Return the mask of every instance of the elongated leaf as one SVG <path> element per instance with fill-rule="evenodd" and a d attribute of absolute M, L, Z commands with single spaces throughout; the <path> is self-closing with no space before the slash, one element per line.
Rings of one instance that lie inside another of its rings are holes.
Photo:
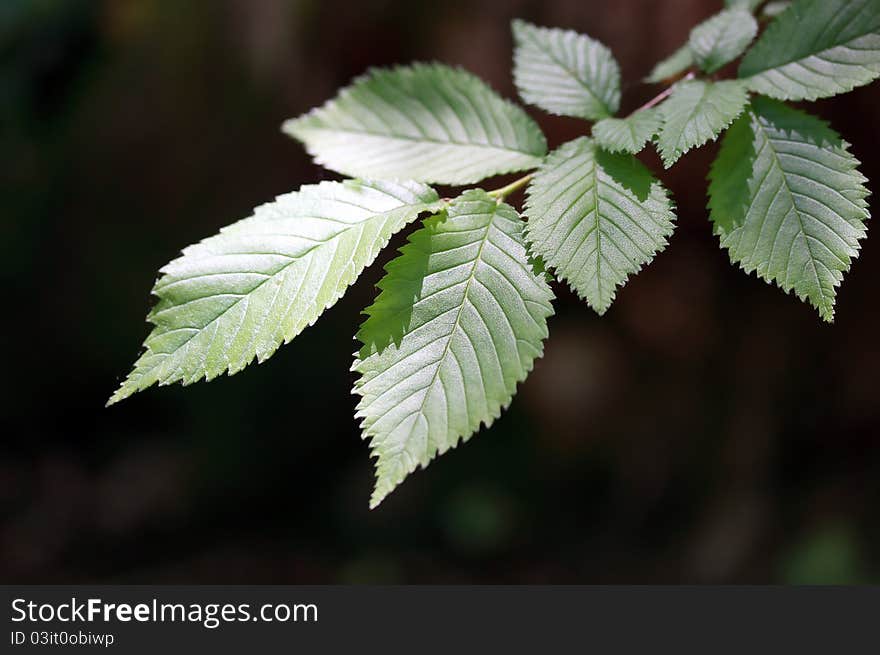
<path fill-rule="evenodd" d="M 617 155 L 599 150 L 591 139 L 583 137 L 565 144 L 549 155 L 529 186 L 526 205 L 527 223 L 527 239 L 534 253 L 538 255 L 601 315 L 606 311 L 615 297 L 616 288 L 663 249 L 673 230 L 674 213 L 665 189 L 640 162 L 630 155 Z"/>
<path fill-rule="evenodd" d="M 776 282 L 781 288 L 809 301 L 827 322 L 833 319 L 835 290 L 859 250 L 859 241 L 866 233 L 867 209 L 865 179 L 857 170 L 858 161 L 848 152 L 846 143 L 821 120 L 768 99 L 755 98 L 750 111 L 742 116 L 724 138 L 720 152 L 710 174 L 710 209 L 715 231 L 720 237 L 722 247 L 727 248 L 732 262 L 739 263 L 746 272 L 755 271 L 763 280 Z"/>
<path fill-rule="evenodd" d="M 764 5 L 761 11 L 761 16 L 764 18 L 773 18 L 779 15 L 789 8 L 792 4 L 791 0 L 773 0 Z"/>
<path fill-rule="evenodd" d="M 767 96 L 787 100 L 813 100 L 846 92 L 880 77 L 880 0 L 797 0 L 773 21 L 755 45 L 745 56 L 740 66 L 739 77 L 745 79 L 750 89 Z"/>
<path fill-rule="evenodd" d="M 389 179 L 404 179 L 451 184 L 473 183 L 492 175 L 536 167 L 546 151 L 546 142 L 539 128 L 522 109 L 498 96 L 478 78 L 466 72 L 440 65 L 417 64 L 412 66 L 370 71 L 323 106 L 297 119 L 285 122 L 283 130 L 303 142 L 318 164 L 350 176 Z"/>
<path fill-rule="evenodd" d="M 374 507 L 410 473 L 473 434 L 482 424 L 490 425 L 509 404 L 519 382 L 525 378 L 541 353 L 547 333 L 546 318 L 552 314 L 552 293 L 544 276 L 533 271 L 522 240 L 522 221 L 514 209 L 475 189 L 454 200 L 446 214 L 427 219 L 423 228 L 412 234 L 401 255 L 389 264 L 376 302 L 365 311 L 368 317 L 357 336 L 364 345 L 352 368 L 361 375 L 353 391 L 361 397 L 357 413 L 377 461 L 377 482 L 370 505 Z"/>
<path fill-rule="evenodd" d="M 671 96 L 660 106 L 663 119 L 663 127 L 658 138 L 658 147 L 665 166 L 669 168 L 685 153 L 694 147 L 698 147 L 715 138 L 741 114 L 748 100 L 746 90 L 742 84 L 736 81 L 707 82 L 694 80 L 677 84 Z"/>
<path fill-rule="evenodd" d="M 713 73 L 742 54 L 757 34 L 758 27 L 757 22 L 750 12 L 744 8 L 735 8 L 723 11 L 700 24 L 691 31 L 689 45 L 699 66 L 707 73 Z"/>
<path fill-rule="evenodd" d="M 605 149 L 611 152 L 624 152 L 636 154 L 642 150 L 647 142 L 658 132 L 662 125 L 662 118 L 657 108 L 649 108 L 622 119 L 608 118 L 598 122 L 592 127 L 592 133 L 598 144 Z"/>
<path fill-rule="evenodd" d="M 668 57 L 658 63 L 646 79 L 648 83 L 659 83 L 676 77 L 695 65 L 695 57 L 689 45 L 685 44 Z"/>
<path fill-rule="evenodd" d="M 598 120 L 613 115 L 618 110 L 620 99 L 620 77 L 619 66 L 608 48 L 587 36 L 568 30 L 537 27 L 521 20 L 514 20 L 512 25 L 515 42 L 514 61 L 514 80 L 521 96 L 525 101 L 555 114 Z"/>
<path fill-rule="evenodd" d="M 279 197 L 276 201 L 257 208 L 252 216 L 227 227 L 218 234 L 184 250 L 182 256 L 165 266 L 152 292 L 160 299 L 147 318 L 155 327 L 144 343 L 145 351 L 126 380 L 110 400 L 111 404 L 154 384 L 191 383 L 203 378 L 211 379 L 225 372 L 235 374 L 256 358 L 260 363 L 318 318 L 324 310 L 334 304 L 365 267 L 369 265 L 392 235 L 422 212 L 435 210 L 440 206 L 436 192 L 418 183 L 352 182 L 326 182 Z"/>

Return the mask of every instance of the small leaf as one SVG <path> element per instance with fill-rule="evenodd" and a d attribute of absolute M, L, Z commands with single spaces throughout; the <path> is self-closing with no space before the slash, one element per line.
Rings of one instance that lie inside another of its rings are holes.
<path fill-rule="evenodd" d="M 255 358 L 261 363 L 333 305 L 394 234 L 423 211 L 436 211 L 440 205 L 435 191 L 418 183 L 351 182 L 326 182 L 290 193 L 257 208 L 252 216 L 224 228 L 220 233 L 185 249 L 182 256 L 165 266 L 152 292 L 160 299 L 147 318 L 155 326 L 144 343 L 145 351 L 126 380 L 110 399 L 110 405 L 154 384 L 190 383 L 240 371 Z"/>
<path fill-rule="evenodd" d="M 846 92 L 870 82 L 880 76 L 880 0 L 797 0 L 774 20 L 743 59 L 738 76 L 745 80 L 752 91 L 784 100 L 813 100 Z"/>
<path fill-rule="evenodd" d="M 664 248 L 673 230 L 674 214 L 666 190 L 639 161 L 630 155 L 616 155 L 598 149 L 590 138 L 583 137 L 565 144 L 550 154 L 529 185 L 525 212 L 529 218 L 526 229 L 526 237 L 532 249 L 601 315 L 606 311 L 615 297 L 616 289 Z"/>
<path fill-rule="evenodd" d="M 466 72 L 440 65 L 417 64 L 409 67 L 373 70 L 339 93 L 336 98 L 302 117 L 285 122 L 283 130 L 303 142 L 318 164 L 346 175 L 388 179 L 405 179 L 450 184 L 469 184 L 492 175 L 537 167 L 546 151 L 546 142 L 539 128 L 521 108 L 501 98 L 476 77 Z"/>
<path fill-rule="evenodd" d="M 652 71 L 646 80 L 648 83 L 657 83 L 669 80 L 683 73 L 696 64 L 694 54 L 687 43 L 671 55 L 657 64 Z"/>
<path fill-rule="evenodd" d="M 737 81 L 710 82 L 697 80 L 682 82 L 676 85 L 670 97 L 660 107 L 663 120 L 663 126 L 658 138 L 658 147 L 665 167 L 669 168 L 685 153 L 714 139 L 741 114 L 747 103 L 748 97 L 744 86 Z"/>
<path fill-rule="evenodd" d="M 762 18 L 774 18 L 782 13 L 790 7 L 792 3 L 791 0 L 776 0 L 767 3 L 761 10 L 761 14 Z"/>
<path fill-rule="evenodd" d="M 603 148 L 611 152 L 624 152 L 636 154 L 642 150 L 647 142 L 658 132 L 662 125 L 662 119 L 658 109 L 654 108 L 641 110 L 630 116 L 622 119 L 612 118 L 603 119 L 595 124 L 592 129 L 592 133 L 598 144 Z"/>
<path fill-rule="evenodd" d="M 522 237 L 522 221 L 514 209 L 479 190 L 469 190 L 449 204 L 448 214 L 427 219 L 423 228 L 413 233 L 398 257 L 390 262 L 376 302 L 364 311 L 369 316 L 356 337 L 364 344 L 352 368 L 361 375 L 353 391 L 362 397 L 356 411 L 367 439 L 376 458 L 376 486 L 369 505 L 374 508 L 411 472 L 470 437 L 483 424 L 489 426 L 509 404 L 517 388 L 542 352 L 553 295 L 544 277 L 531 268 Z"/>
<path fill-rule="evenodd" d="M 702 70 L 708 73 L 713 73 L 742 54 L 757 34 L 758 28 L 757 21 L 747 9 L 737 8 L 723 11 L 700 24 L 690 32 L 689 46 Z"/>
<path fill-rule="evenodd" d="M 617 113 L 620 101 L 620 76 L 619 67 L 609 49 L 597 41 L 573 31 L 538 27 L 521 20 L 513 20 L 512 27 L 515 41 L 514 62 L 514 80 L 521 97 L 527 102 L 555 114 L 597 120 Z"/>
<path fill-rule="evenodd" d="M 710 174 L 710 211 L 715 230 L 734 263 L 739 263 L 747 273 L 755 271 L 761 279 L 774 282 L 787 292 L 792 290 L 799 298 L 808 300 L 828 322 L 833 319 L 835 291 L 859 250 L 859 242 L 866 234 L 867 209 L 865 179 L 857 170 L 858 161 L 847 151 L 848 145 L 821 120 L 772 100 L 756 97 L 749 112 L 744 114 L 728 132 Z"/>

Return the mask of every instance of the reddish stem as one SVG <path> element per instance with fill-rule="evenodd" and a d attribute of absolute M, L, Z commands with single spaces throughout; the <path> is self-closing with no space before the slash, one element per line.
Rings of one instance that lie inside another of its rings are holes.
<path fill-rule="evenodd" d="M 629 116 L 631 116 L 641 111 L 651 108 L 655 106 L 667 98 L 673 91 L 675 84 L 669 87 L 643 105 L 632 112 Z M 691 71 L 679 81 L 687 81 L 692 79 L 696 76 L 693 71 Z"/>

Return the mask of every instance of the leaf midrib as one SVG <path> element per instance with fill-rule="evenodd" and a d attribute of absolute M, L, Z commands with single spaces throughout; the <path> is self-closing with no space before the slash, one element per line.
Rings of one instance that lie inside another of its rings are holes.
<path fill-rule="evenodd" d="M 803 221 L 792 191 L 789 185 L 787 175 L 769 134 L 759 117 L 752 113 L 754 122 L 760 130 L 767 143 L 769 152 L 771 152 L 774 164 L 781 173 L 782 184 L 786 191 L 793 211 L 798 221 L 799 236 L 807 246 L 810 264 L 813 271 L 817 289 L 821 298 L 822 312 L 828 311 L 826 296 L 816 267 L 816 262 L 808 236 L 804 228 Z M 786 269 L 790 263 L 786 261 Z M 788 277 L 787 269 L 786 271 L 786 282 Z M 792 283 L 791 288 L 796 286 Z"/>
<path fill-rule="evenodd" d="M 593 159 L 593 186 L 594 208 L 595 221 L 593 229 L 596 233 L 597 245 L 596 251 L 597 259 L 596 278 L 598 301 L 601 307 L 605 304 L 602 292 L 602 278 L 601 274 L 602 250 L 602 233 L 600 225 L 599 196 L 599 175 L 598 164 L 595 160 L 595 150 L 591 152 Z"/>
<path fill-rule="evenodd" d="M 307 257 L 315 250 L 332 243 L 341 236 L 348 233 L 350 229 L 358 229 L 362 232 L 358 239 L 358 244 L 363 234 L 363 228 L 372 221 L 380 218 L 386 220 L 390 218 L 389 214 L 404 207 L 400 207 L 383 214 L 374 215 L 359 223 L 353 225 L 348 229 L 342 230 L 332 237 L 315 245 L 291 260 L 265 279 L 261 281 L 247 293 L 240 296 L 231 304 L 201 328 L 195 328 L 195 332 L 172 351 L 167 353 L 153 353 L 157 355 L 164 355 L 161 361 L 142 371 L 142 375 L 150 372 L 165 361 L 166 357 L 172 357 L 185 348 L 190 341 L 220 320 L 243 300 L 251 297 L 268 281 L 276 278 L 291 266 Z"/>
<path fill-rule="evenodd" d="M 439 376 L 440 370 L 449 352 L 453 338 L 459 326 L 463 311 L 468 301 L 470 285 L 475 278 L 478 266 L 482 259 L 482 253 L 492 228 L 497 210 L 496 205 L 487 224 L 485 232 L 482 238 L 470 272 L 466 281 L 461 304 L 458 309 L 454 323 L 447 336 L 447 340 L 442 353 L 435 363 L 435 369 L 430 382 L 425 388 L 423 397 L 418 410 L 414 414 L 425 416 L 424 411 L 427 399 Z M 411 438 L 417 422 L 414 421 L 406 438 L 407 443 Z M 426 455 L 430 438 L 426 436 Z"/>
<path fill-rule="evenodd" d="M 705 103 L 711 87 L 709 83 L 703 83 L 703 86 L 700 98 L 693 106 L 687 116 L 687 118 L 682 125 L 676 140 L 675 149 L 679 151 L 683 150 L 683 146 L 686 128 L 686 126 L 692 122 L 694 117 L 698 115 L 698 110 Z"/>
<path fill-rule="evenodd" d="M 464 142 L 453 140 L 442 140 L 425 136 L 415 137 L 404 135 L 363 130 L 356 130 L 322 126 L 311 126 L 303 129 L 318 131 L 385 138 L 416 143 L 426 143 L 451 146 L 480 148 L 517 153 L 540 159 L 541 155 L 531 151 L 519 149 L 508 145 L 498 145 L 490 143 Z"/>

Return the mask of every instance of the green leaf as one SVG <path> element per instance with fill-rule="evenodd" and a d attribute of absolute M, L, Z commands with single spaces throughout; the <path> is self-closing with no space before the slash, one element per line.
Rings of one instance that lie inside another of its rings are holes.
<path fill-rule="evenodd" d="M 351 182 L 326 182 L 290 193 L 257 208 L 252 216 L 222 229 L 220 233 L 184 250 L 183 255 L 163 268 L 152 292 L 160 299 L 147 318 L 155 326 L 144 344 L 145 350 L 122 385 L 110 399 L 110 405 L 154 384 L 190 383 L 240 371 L 255 358 L 261 363 L 333 305 L 394 234 L 423 211 L 435 211 L 441 206 L 435 191 L 418 183 Z"/>
<path fill-rule="evenodd" d="M 524 380 L 542 351 L 547 332 L 546 320 L 552 313 L 552 293 L 544 276 L 536 272 L 529 261 L 522 237 L 522 222 L 516 211 L 479 190 L 470 190 L 451 202 L 447 213 L 426 220 L 423 228 L 413 233 L 400 255 L 387 266 L 387 275 L 380 283 L 381 292 L 374 304 L 364 312 L 369 316 L 356 337 L 364 344 L 352 368 L 360 374 L 353 392 L 361 396 L 357 412 L 377 463 L 377 480 L 370 507 L 378 505 L 408 474 L 469 437 L 484 423 L 488 427 L 511 402 L 518 383 Z"/>
<path fill-rule="evenodd" d="M 624 152 L 636 154 L 642 150 L 647 142 L 657 133 L 662 125 L 662 119 L 658 110 L 654 108 L 649 108 L 637 112 L 629 117 L 620 119 L 614 118 L 603 119 L 595 124 L 592 129 L 592 133 L 598 144 L 603 148 L 611 152 Z"/>
<path fill-rule="evenodd" d="M 748 10 L 741 8 L 724 10 L 695 27 L 690 33 L 689 46 L 702 70 L 708 73 L 713 73 L 742 54 L 757 34 L 758 28 L 756 20 Z"/>
<path fill-rule="evenodd" d="M 694 54 L 687 43 L 671 55 L 657 64 L 653 69 L 646 81 L 650 83 L 659 83 L 673 78 L 683 73 L 696 64 Z"/>
<path fill-rule="evenodd" d="M 492 175 L 537 167 L 546 151 L 546 142 L 538 126 L 517 106 L 501 98 L 480 80 L 467 72 L 440 65 L 417 64 L 409 67 L 373 70 L 339 93 L 337 97 L 302 117 L 284 123 L 283 130 L 303 142 L 316 162 L 327 168 L 350 176 L 389 179 L 405 179 L 450 184 L 469 184 Z"/>
<path fill-rule="evenodd" d="M 619 155 L 600 150 L 591 139 L 583 137 L 565 144 L 550 154 L 528 187 L 525 213 L 529 216 L 525 235 L 533 252 L 541 256 L 545 262 L 600 314 L 604 313 L 613 301 L 617 288 L 662 250 L 673 230 L 674 217 L 672 204 L 664 188 L 639 161 L 630 155 Z"/>
<path fill-rule="evenodd" d="M 739 77 L 745 79 L 750 89 L 761 94 L 784 100 L 813 100 L 843 93 L 870 82 L 880 76 L 880 0 L 797 0 L 771 23 L 752 49 L 745 56 L 740 66 Z"/>
<path fill-rule="evenodd" d="M 792 2 L 789 0 L 776 0 L 767 3 L 763 8 L 760 15 L 764 18 L 773 18 L 781 14 L 791 6 Z"/>
<path fill-rule="evenodd" d="M 744 114 L 728 132 L 710 174 L 710 211 L 715 230 L 734 263 L 739 263 L 747 273 L 756 272 L 759 277 L 809 301 L 827 322 L 833 319 L 835 290 L 859 250 L 859 240 L 866 235 L 865 222 L 868 218 L 866 180 L 857 170 L 858 161 L 847 151 L 848 145 L 821 120 L 772 100 L 756 97 L 749 112 Z"/>
<path fill-rule="evenodd" d="M 597 41 L 572 31 L 539 27 L 520 20 L 513 20 L 512 26 L 515 43 L 514 60 L 514 80 L 521 97 L 527 102 L 555 114 L 597 120 L 617 113 L 620 101 L 620 74 L 619 67 L 609 49 Z"/>
<path fill-rule="evenodd" d="M 710 82 L 695 80 L 682 82 L 676 85 L 670 97 L 660 106 L 663 124 L 658 140 L 658 147 L 665 167 L 669 168 L 685 153 L 714 139 L 740 115 L 747 104 L 748 96 L 744 86 L 737 81 Z"/>

